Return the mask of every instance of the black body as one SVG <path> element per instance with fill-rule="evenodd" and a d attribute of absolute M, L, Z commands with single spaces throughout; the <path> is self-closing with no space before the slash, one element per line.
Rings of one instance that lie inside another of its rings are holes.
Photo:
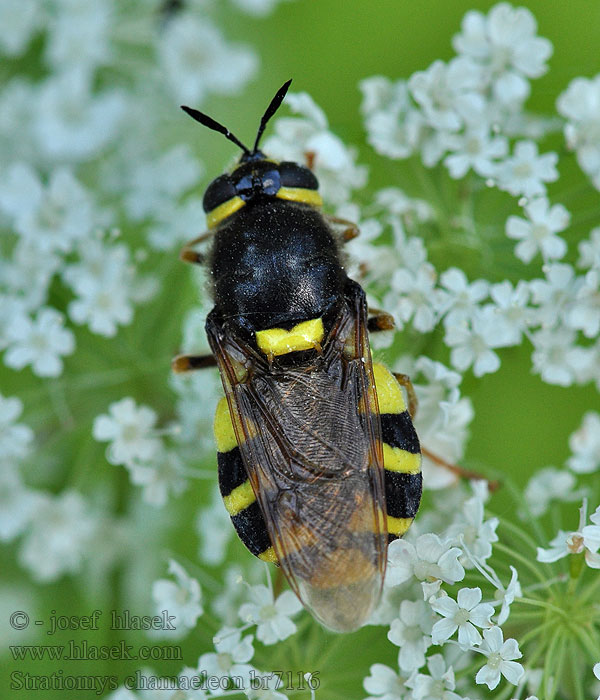
<path fill-rule="evenodd" d="M 215 303 L 214 313 L 246 339 L 251 341 L 256 331 L 274 327 L 289 329 L 297 323 L 322 316 L 326 325 L 329 314 L 343 296 L 348 280 L 342 264 L 338 244 L 320 212 L 309 205 L 264 196 L 250 202 L 219 225 L 208 262 Z"/>

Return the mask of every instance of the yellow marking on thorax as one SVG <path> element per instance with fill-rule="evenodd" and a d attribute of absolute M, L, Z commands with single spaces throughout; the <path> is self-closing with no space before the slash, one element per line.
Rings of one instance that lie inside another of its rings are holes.
<path fill-rule="evenodd" d="M 281 187 L 276 194 L 277 197 L 282 199 L 304 203 L 319 207 L 324 203 L 318 191 L 305 188 Z"/>
<path fill-rule="evenodd" d="M 400 385 L 391 372 L 382 363 L 373 363 L 373 369 L 380 414 L 399 414 L 406 410 L 406 406 Z"/>
<path fill-rule="evenodd" d="M 279 356 L 295 351 L 308 350 L 317 347 L 322 342 L 324 335 L 324 328 L 322 319 L 318 318 L 299 323 L 288 331 L 281 328 L 272 328 L 256 332 L 256 342 L 261 351 L 268 355 Z"/>
<path fill-rule="evenodd" d="M 278 559 L 276 555 L 273 547 L 271 546 L 266 550 L 258 555 L 258 558 L 266 562 L 273 563 L 277 563 Z"/>
<path fill-rule="evenodd" d="M 230 516 L 236 515 L 250 505 L 255 502 L 256 498 L 249 479 L 242 484 L 231 491 L 231 493 L 223 498 L 225 506 Z"/>
<path fill-rule="evenodd" d="M 207 224 L 209 229 L 214 227 L 223 220 L 240 209 L 245 205 L 245 201 L 238 196 L 235 196 L 230 199 L 222 203 L 207 214 Z"/>
<path fill-rule="evenodd" d="M 216 409 L 213 429 L 218 452 L 228 452 L 233 449 L 238 445 L 234 430 L 228 405 L 227 400 L 224 396 L 219 402 Z"/>
<path fill-rule="evenodd" d="M 388 528 L 388 532 L 391 534 L 401 536 L 408 530 L 414 519 L 415 518 L 400 518 L 392 517 L 388 515 L 387 518 Z"/>
<path fill-rule="evenodd" d="M 383 442 L 384 468 L 390 471 L 408 474 L 418 474 L 421 470 L 421 457 L 420 453 L 414 454 L 400 448 L 393 447 Z"/>

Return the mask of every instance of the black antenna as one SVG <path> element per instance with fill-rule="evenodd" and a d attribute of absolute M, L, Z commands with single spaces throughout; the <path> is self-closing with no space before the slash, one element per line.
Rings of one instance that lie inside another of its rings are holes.
<path fill-rule="evenodd" d="M 226 138 L 234 143 L 243 150 L 245 155 L 250 155 L 250 150 L 231 132 L 226 127 L 207 115 L 195 109 L 182 105 L 181 108 L 191 117 L 203 125 L 211 129 L 223 134 Z"/>
<path fill-rule="evenodd" d="M 252 152 L 253 154 L 257 153 L 258 145 L 267 124 L 271 117 L 273 116 L 280 106 L 287 92 L 292 81 L 292 79 L 290 79 L 278 90 L 261 119 L 258 131 Z"/>

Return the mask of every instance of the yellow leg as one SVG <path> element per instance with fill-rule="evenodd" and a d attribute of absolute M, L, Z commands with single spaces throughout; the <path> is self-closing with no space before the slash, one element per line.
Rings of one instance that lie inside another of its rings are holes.
<path fill-rule="evenodd" d="M 213 232 L 207 232 L 187 242 L 181 250 L 180 253 L 180 259 L 186 262 L 197 264 L 201 264 L 205 261 L 205 256 L 193 250 L 193 246 L 206 240 L 212 236 Z"/>

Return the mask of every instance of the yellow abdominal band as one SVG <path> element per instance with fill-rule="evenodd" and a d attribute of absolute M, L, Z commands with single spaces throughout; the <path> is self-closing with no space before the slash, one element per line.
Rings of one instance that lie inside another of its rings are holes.
<path fill-rule="evenodd" d="M 324 337 L 324 328 L 322 319 L 318 318 L 302 322 L 294 326 L 288 331 L 281 328 L 272 328 L 256 332 L 256 341 L 260 350 L 267 355 L 275 356 L 282 355 L 292 352 L 312 349 L 320 345 Z"/>
<path fill-rule="evenodd" d="M 373 363 L 373 370 L 376 387 L 380 414 L 399 414 L 406 410 L 406 406 L 400 385 L 390 371 L 382 363 Z"/>

